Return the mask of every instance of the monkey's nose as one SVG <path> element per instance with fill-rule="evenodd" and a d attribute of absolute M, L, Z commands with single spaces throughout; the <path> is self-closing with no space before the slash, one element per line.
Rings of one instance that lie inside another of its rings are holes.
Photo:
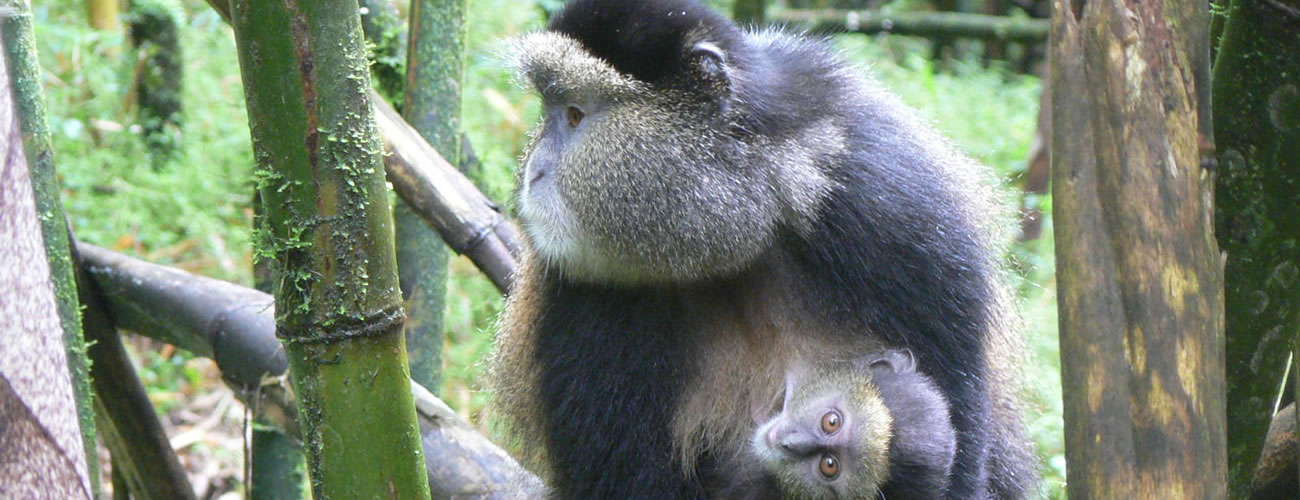
<path fill-rule="evenodd" d="M 555 166 L 557 160 L 553 152 L 543 148 L 538 148 L 529 155 L 525 169 L 528 174 L 527 183 L 531 185 L 550 175 Z"/>
<path fill-rule="evenodd" d="M 816 450 L 817 443 L 813 437 L 797 428 L 784 428 L 787 426 L 776 426 L 769 432 L 768 437 L 769 442 L 782 450 L 786 453 L 793 456 L 805 456 Z"/>

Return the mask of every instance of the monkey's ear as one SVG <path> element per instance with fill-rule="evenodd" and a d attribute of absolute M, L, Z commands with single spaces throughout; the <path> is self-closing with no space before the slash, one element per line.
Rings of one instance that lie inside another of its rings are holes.
<path fill-rule="evenodd" d="M 914 356 L 910 349 L 891 349 L 869 359 L 868 364 L 874 373 L 909 373 L 915 371 L 916 364 Z"/>
<path fill-rule="evenodd" d="M 730 96 L 731 90 L 731 82 L 726 54 L 719 46 L 711 42 L 702 41 L 694 44 L 690 50 L 688 57 L 688 61 L 695 73 L 701 81 L 703 88 L 708 91 L 724 105 Z"/>

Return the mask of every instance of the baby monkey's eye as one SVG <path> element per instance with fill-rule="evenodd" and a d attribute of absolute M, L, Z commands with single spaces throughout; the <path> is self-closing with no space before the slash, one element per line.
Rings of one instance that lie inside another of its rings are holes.
<path fill-rule="evenodd" d="M 840 465 L 837 458 L 834 455 L 828 454 L 823 454 L 819 462 L 819 471 L 826 479 L 834 479 L 838 474 L 840 469 Z"/>
<path fill-rule="evenodd" d="M 566 111 L 567 120 L 572 127 L 577 127 L 586 115 L 578 108 L 573 106 L 569 106 Z"/>
<path fill-rule="evenodd" d="M 830 411 L 823 415 L 821 422 L 821 427 L 824 433 L 828 434 L 832 434 L 837 431 L 838 431 L 842 424 L 841 417 L 839 413 L 835 411 Z"/>

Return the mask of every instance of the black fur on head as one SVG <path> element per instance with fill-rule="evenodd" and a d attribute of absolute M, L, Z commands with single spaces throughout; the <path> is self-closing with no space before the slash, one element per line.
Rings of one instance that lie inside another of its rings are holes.
<path fill-rule="evenodd" d="M 707 56 L 708 45 L 697 47 L 700 43 L 713 45 L 722 50 L 719 54 L 731 54 L 740 47 L 741 32 L 730 21 L 708 8 L 690 0 L 571 0 L 549 23 L 548 30 L 566 35 L 576 40 L 593 55 L 607 62 L 619 72 L 658 87 L 680 86 L 679 76 L 696 73 L 702 55 Z"/>

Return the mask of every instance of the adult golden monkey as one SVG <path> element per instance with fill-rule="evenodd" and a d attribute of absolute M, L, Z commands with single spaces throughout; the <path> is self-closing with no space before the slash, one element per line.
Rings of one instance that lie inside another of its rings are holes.
<path fill-rule="evenodd" d="M 1000 212 L 984 168 L 957 152 L 894 97 L 837 57 L 827 43 L 774 31 L 747 32 L 692 0 L 571 0 L 544 31 L 518 41 L 517 70 L 543 98 L 542 120 L 521 170 L 518 202 L 527 236 L 527 251 L 505 313 L 493 365 L 497 405 L 559 498 L 705 498 L 716 494 L 720 468 L 744 448 L 755 429 L 753 414 L 782 389 L 784 373 L 797 362 L 851 358 L 886 348 L 910 348 L 949 403 L 958 441 L 947 498 L 1021 498 L 1035 486 L 1035 462 L 999 367 L 998 339 L 1011 322 L 992 215 Z"/>

